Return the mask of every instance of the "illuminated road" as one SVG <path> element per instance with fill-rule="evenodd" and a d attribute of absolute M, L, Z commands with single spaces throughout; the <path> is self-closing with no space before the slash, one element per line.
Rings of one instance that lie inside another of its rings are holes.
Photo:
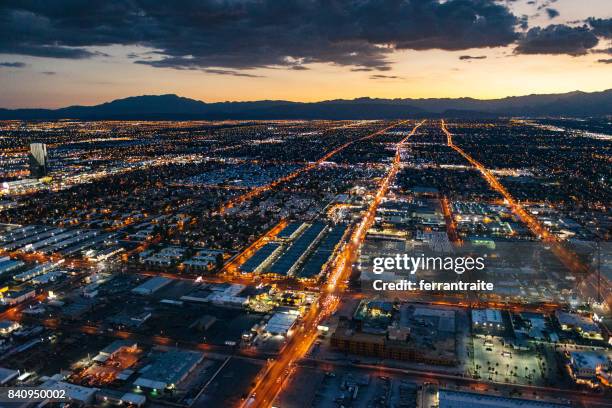
<path fill-rule="evenodd" d="M 349 278 L 352 271 L 352 266 L 356 259 L 358 250 L 374 220 L 377 208 L 385 195 L 391 182 L 395 177 L 400 168 L 401 160 L 401 149 L 406 141 L 410 138 L 425 121 L 416 125 L 408 135 L 398 142 L 394 159 L 388 172 L 379 184 L 375 197 L 364 215 L 362 220 L 353 231 L 351 237 L 335 260 L 329 277 L 327 286 L 323 289 L 319 302 L 313 306 L 303 318 L 301 323 L 290 338 L 276 360 L 270 362 L 250 393 L 251 397 L 242 404 L 243 407 L 269 407 L 272 403 L 282 388 L 285 379 L 291 375 L 293 367 L 308 351 L 316 339 L 318 334 L 317 327 L 320 322 L 332 314 L 337 309 L 340 300 L 339 296 L 346 288 L 343 282 Z M 345 147 L 340 146 L 336 152 L 328 154 L 325 160 Z M 390 126 L 370 136 L 380 134 L 394 126 Z"/>
<path fill-rule="evenodd" d="M 462 241 L 458 234 L 457 230 L 457 226 L 452 214 L 452 212 L 449 201 L 447 197 L 443 197 L 441 200 L 442 207 L 447 227 L 447 232 L 450 239 L 453 242 L 460 245 Z"/>
<path fill-rule="evenodd" d="M 445 121 L 441 120 L 440 125 L 442 130 L 447 137 L 447 144 L 462 156 L 480 172 L 489 185 L 503 197 L 506 203 L 511 209 L 530 230 L 535 235 L 550 245 L 551 250 L 566 267 L 579 278 L 584 278 L 579 287 L 582 293 L 583 297 L 594 299 L 598 298 L 598 288 L 593 274 L 589 274 L 589 268 L 580 261 L 575 254 L 560 243 L 555 235 L 550 233 L 535 217 L 526 211 L 523 207 L 485 166 L 471 156 L 453 142 L 452 134 L 448 131 Z M 606 301 L 609 305 L 612 297 L 611 286 L 603 276 L 601 285 Z"/>
<path fill-rule="evenodd" d="M 271 229 L 250 245 L 237 256 L 228 261 L 223 267 L 220 272 L 234 274 L 239 273 L 239 267 L 255 253 L 259 249 L 276 236 L 283 228 L 287 226 L 287 221 L 283 219 Z"/>

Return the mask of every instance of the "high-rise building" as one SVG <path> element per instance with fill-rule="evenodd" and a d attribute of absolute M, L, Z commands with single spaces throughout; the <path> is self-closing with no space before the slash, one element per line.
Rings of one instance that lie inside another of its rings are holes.
<path fill-rule="evenodd" d="M 46 176 L 48 172 L 48 161 L 46 144 L 42 143 L 31 143 L 30 147 L 29 159 L 30 175 L 33 178 L 41 178 Z"/>

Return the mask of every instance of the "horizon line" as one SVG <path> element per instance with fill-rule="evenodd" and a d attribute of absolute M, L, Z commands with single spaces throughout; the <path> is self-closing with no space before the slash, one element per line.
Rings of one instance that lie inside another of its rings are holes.
<path fill-rule="evenodd" d="M 6 107 L 0 106 L 0 109 L 9 111 L 34 109 L 47 110 L 58 110 L 73 107 L 93 107 L 101 105 L 131 98 L 171 96 L 209 104 L 234 103 L 277 102 L 282 102 L 306 104 L 313 104 L 325 102 L 340 101 L 354 101 L 363 99 L 395 101 L 410 100 L 448 100 L 469 99 L 481 101 L 491 101 L 532 96 L 542 96 L 565 95 L 576 93 L 592 94 L 612 91 L 612 88 L 606 88 L 596 91 L 588 91 L 576 90 L 564 92 L 552 93 L 535 93 L 511 95 L 495 98 L 480 98 L 468 96 L 450 97 L 422 97 L 418 98 L 406 96 L 408 97 L 385 98 L 381 97 L 363 96 L 352 98 L 344 98 L 324 99 L 313 101 L 305 101 L 285 99 L 268 99 L 234 100 L 214 101 L 210 102 L 205 100 L 179 95 L 175 93 L 143 94 L 118 97 L 106 101 L 88 105 L 75 103 L 66 105 L 61 107 L 37 107 L 33 106 L 25 107 Z"/>

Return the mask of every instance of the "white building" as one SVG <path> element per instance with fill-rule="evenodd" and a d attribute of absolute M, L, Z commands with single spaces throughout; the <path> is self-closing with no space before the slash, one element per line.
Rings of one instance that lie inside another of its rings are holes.
<path fill-rule="evenodd" d="M 504 327 L 503 317 L 500 310 L 494 309 L 472 309 L 472 327 L 475 332 L 483 332 L 489 334 L 494 334 L 503 331 Z"/>
<path fill-rule="evenodd" d="M 148 280 L 142 284 L 132 290 L 132 293 L 143 295 L 150 295 L 165 286 L 169 284 L 173 281 L 172 279 L 160 276 L 156 276 Z"/>

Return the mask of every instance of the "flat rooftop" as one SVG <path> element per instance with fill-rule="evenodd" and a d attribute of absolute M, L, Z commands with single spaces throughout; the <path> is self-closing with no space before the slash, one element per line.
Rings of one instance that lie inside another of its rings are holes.
<path fill-rule="evenodd" d="M 467 392 L 463 392 L 447 390 L 439 390 L 439 408 L 464 408 L 469 406 L 471 408 L 512 408 L 516 407 L 521 408 L 554 408 L 569 407 L 564 405 L 541 401 L 537 401 L 515 398 L 510 398 Z"/>

